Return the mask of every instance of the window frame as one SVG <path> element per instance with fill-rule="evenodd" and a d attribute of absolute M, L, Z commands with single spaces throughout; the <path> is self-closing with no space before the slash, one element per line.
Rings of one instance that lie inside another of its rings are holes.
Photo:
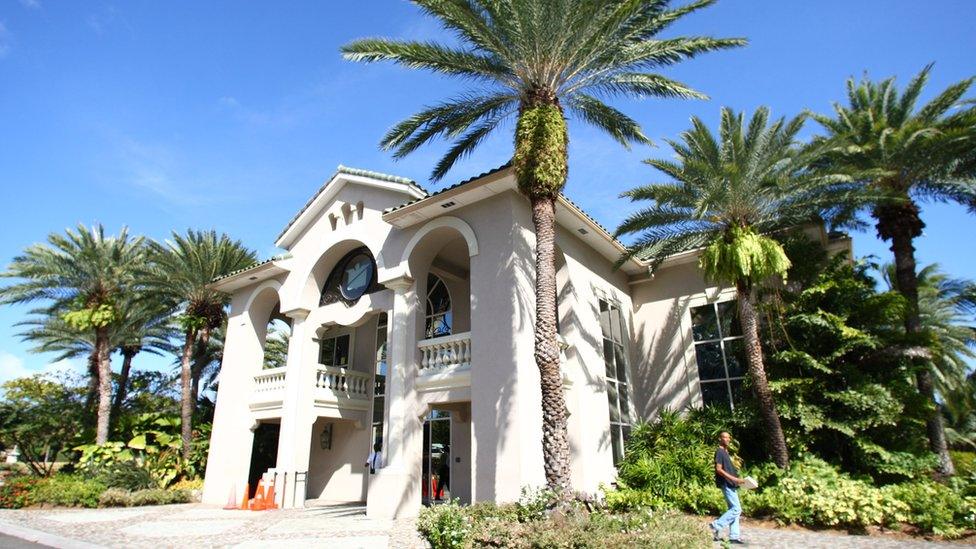
<path fill-rule="evenodd" d="M 733 291 L 720 293 L 712 299 L 695 300 L 689 303 L 687 315 L 688 329 L 691 344 L 689 349 L 690 361 L 694 368 L 694 375 L 698 382 L 697 387 L 702 406 L 706 406 L 704 399 L 703 385 L 717 385 L 724 382 L 725 388 L 726 403 L 730 410 L 735 410 L 736 397 L 731 385 L 735 382 L 744 383 L 748 375 L 747 358 L 743 357 L 743 374 L 736 376 L 730 376 L 728 354 L 726 350 L 728 342 L 741 341 L 744 349 L 745 342 L 744 334 L 734 335 L 724 335 L 723 330 L 723 323 L 719 311 L 719 305 L 728 304 L 737 308 L 737 294 Z M 701 379 L 700 368 L 698 362 L 697 350 L 699 346 L 718 343 L 722 362 L 723 376 L 705 380 Z M 714 313 L 718 337 L 696 341 L 694 335 L 693 311 L 704 306 L 710 306 Z"/>
<path fill-rule="evenodd" d="M 608 415 L 608 434 L 610 438 L 611 453 L 614 466 L 618 465 L 625 455 L 625 445 L 634 423 L 634 402 L 632 386 L 632 377 L 628 319 L 621 301 L 613 296 L 604 292 L 597 292 L 597 319 L 601 334 L 598 352 L 604 361 L 603 370 L 604 381 L 607 393 Z M 614 377 L 608 378 L 606 368 L 606 341 L 610 342 L 611 347 L 619 346 L 622 360 L 625 379 L 619 380 L 619 367 L 615 355 L 614 366 Z M 611 337 L 607 338 L 603 331 L 601 303 L 606 303 L 610 313 L 616 312 L 619 325 L 620 341 L 614 341 L 612 319 L 609 329 Z M 617 396 L 616 401 L 611 401 L 611 385 Z M 621 406 L 621 394 L 627 398 L 625 406 Z M 616 406 L 617 420 L 613 418 L 612 406 Z M 619 437 L 614 441 L 614 430 L 615 426 Z M 615 443 L 619 445 L 619 457 L 617 453 Z"/>
<path fill-rule="evenodd" d="M 316 339 L 318 346 L 317 365 L 325 367 L 334 367 L 346 370 L 352 370 L 355 363 L 355 329 L 348 327 L 340 327 L 342 328 L 333 327 L 324 332 L 321 337 Z M 323 354 L 323 348 L 325 341 L 332 339 L 337 339 L 345 336 L 349 336 L 349 351 L 348 362 L 345 366 L 333 365 L 326 365 L 322 360 Z"/>
<path fill-rule="evenodd" d="M 424 339 L 432 339 L 442 337 L 446 337 L 454 334 L 453 310 L 454 300 L 449 287 L 444 278 L 432 272 L 428 272 L 427 277 L 427 282 L 423 296 L 424 318 L 424 323 L 423 327 Z M 431 284 L 431 277 L 436 278 L 443 287 L 448 297 L 448 306 L 447 310 L 441 313 L 433 314 L 429 314 L 430 306 L 430 297 L 432 289 L 436 284 Z M 443 323 L 448 326 L 448 333 L 439 335 L 429 335 L 428 324 L 429 320 L 441 317 L 447 318 L 451 321 Z"/>
<path fill-rule="evenodd" d="M 389 356 L 389 340 L 391 320 L 391 314 L 384 311 L 377 316 L 377 321 L 374 340 L 373 379 L 371 405 L 369 418 L 370 422 L 370 452 L 376 442 L 380 442 L 382 448 L 385 448 L 387 422 L 386 421 L 386 412 L 388 399 L 386 389 L 390 373 Z M 386 369 L 383 392 L 379 397 L 376 391 L 377 385 L 377 376 L 379 376 L 379 366 L 381 362 L 386 362 Z M 382 399 L 383 408 L 380 412 L 379 421 L 376 420 L 377 399 Z M 381 361 L 379 340 L 381 332 L 384 337 L 383 359 Z M 380 322 L 385 318 L 385 323 Z M 377 440 L 377 430 L 379 431 Z"/>

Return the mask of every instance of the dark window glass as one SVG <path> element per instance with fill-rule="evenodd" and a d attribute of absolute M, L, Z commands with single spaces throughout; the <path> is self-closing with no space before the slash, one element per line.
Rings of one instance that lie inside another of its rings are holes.
<path fill-rule="evenodd" d="M 725 378 L 726 374 L 723 364 L 720 343 L 709 343 L 699 344 L 695 346 L 696 358 L 698 366 L 699 379 L 703 381 Z"/>
<path fill-rule="evenodd" d="M 621 437 L 621 426 L 611 424 L 610 432 L 611 434 L 611 441 L 614 465 L 618 464 L 623 459 L 623 447 Z"/>
<path fill-rule="evenodd" d="M 349 354 L 350 336 L 346 334 L 340 336 L 323 339 L 321 343 L 320 358 L 319 363 L 326 366 L 343 367 L 348 367 L 349 363 Z"/>
<path fill-rule="evenodd" d="M 715 405 L 728 406 L 729 400 L 727 382 L 724 380 L 714 382 L 705 382 L 701 383 L 701 388 L 703 404 L 705 406 Z"/>
<path fill-rule="evenodd" d="M 373 409 L 373 423 L 382 423 L 384 419 L 384 414 L 385 400 L 383 396 L 379 396 L 374 398 Z"/>
<path fill-rule="evenodd" d="M 693 336 L 695 341 L 702 341 L 716 339 L 720 338 L 714 305 L 710 304 L 704 306 L 696 307 L 691 310 Z"/>
<path fill-rule="evenodd" d="M 745 376 L 747 365 L 746 359 L 744 340 L 740 339 L 728 340 L 724 342 L 726 359 L 728 367 L 729 378 Z"/>
<path fill-rule="evenodd" d="M 603 353 L 605 364 L 605 373 L 608 378 L 616 378 L 616 368 L 614 363 L 615 357 L 614 343 L 607 339 L 603 339 Z"/>
<path fill-rule="evenodd" d="M 732 402 L 741 402 L 744 396 L 744 383 L 742 379 L 737 380 L 732 380 L 728 383 L 730 383 Z"/>
<path fill-rule="evenodd" d="M 721 322 L 721 334 L 723 338 L 733 337 L 742 335 L 738 314 L 737 301 L 728 301 L 717 304 L 718 316 Z"/>
<path fill-rule="evenodd" d="M 620 412 L 618 406 L 618 389 L 617 384 L 611 381 L 609 382 L 607 387 L 610 412 L 610 422 L 620 422 L 621 418 Z"/>
<path fill-rule="evenodd" d="M 627 381 L 626 368 L 626 362 L 623 355 L 624 351 L 622 345 L 616 345 L 614 348 L 614 355 L 616 363 L 616 377 L 618 381 L 625 382 Z"/>
<path fill-rule="evenodd" d="M 452 334 L 452 316 L 450 294 L 444 282 L 436 275 L 428 274 L 427 283 L 427 295 L 425 313 L 425 337 L 430 338 L 446 336 Z"/>
<path fill-rule="evenodd" d="M 334 366 L 335 347 L 335 338 L 327 338 L 322 341 L 321 346 L 320 358 L 319 362 L 324 365 L 329 366 Z"/>

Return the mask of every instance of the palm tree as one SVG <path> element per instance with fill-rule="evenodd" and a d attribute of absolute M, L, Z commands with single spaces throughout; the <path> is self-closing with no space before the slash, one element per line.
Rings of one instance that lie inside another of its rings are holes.
<path fill-rule="evenodd" d="M 166 352 L 175 352 L 176 348 L 170 341 L 176 336 L 176 330 L 171 320 L 171 312 L 162 303 L 147 297 L 126 300 L 122 307 L 119 321 L 113 328 L 112 333 L 114 346 L 123 357 L 118 383 L 112 406 L 112 417 L 117 418 L 127 395 L 129 378 L 134 357 L 143 351 L 159 356 Z"/>
<path fill-rule="evenodd" d="M 151 259 L 146 281 L 149 290 L 163 302 L 182 311 L 177 320 L 184 336 L 180 354 L 181 368 L 181 396 L 182 444 L 183 456 L 188 459 L 192 434 L 192 419 L 195 403 L 192 399 L 194 395 L 192 368 L 194 349 L 198 339 L 204 347 L 208 345 L 211 333 L 222 325 L 226 317 L 225 308 L 229 301 L 229 296 L 212 288 L 210 284 L 215 278 L 255 264 L 256 256 L 239 241 L 233 241 L 225 233 L 218 236 L 215 231 L 200 231 L 189 230 L 183 235 L 173 232 L 172 239 L 162 243 L 154 242 L 150 244 Z"/>
<path fill-rule="evenodd" d="M 976 161 L 976 104 L 959 102 L 972 83 L 972 78 L 961 81 L 947 88 L 928 103 L 917 109 L 915 105 L 929 77 L 930 67 L 924 68 L 900 94 L 893 77 L 876 83 L 865 78 L 859 83 L 852 78 L 847 81 L 848 105 L 834 104 L 835 117 L 814 114 L 813 118 L 826 130 L 826 136 L 815 138 L 815 145 L 831 147 L 823 166 L 834 172 L 845 172 L 858 181 L 863 188 L 880 196 L 869 205 L 878 235 L 883 241 L 890 241 L 896 267 L 895 280 L 898 291 L 906 298 L 909 307 L 903 324 L 908 338 L 920 343 L 924 336 L 919 310 L 919 297 L 914 240 L 921 235 L 924 227 L 917 201 L 921 199 L 958 202 L 976 211 Z M 931 449 L 940 457 L 940 472 L 946 475 L 954 474 L 954 466 L 948 453 L 941 416 L 933 409 L 927 421 L 927 432 Z M 935 405 L 935 389 L 929 367 L 919 367 L 915 381 L 921 394 Z M 849 213 L 852 219 L 860 208 L 852 207 Z"/>
<path fill-rule="evenodd" d="M 917 275 L 919 294 L 919 313 L 928 355 L 931 361 L 933 383 L 937 393 L 947 401 L 949 395 L 965 389 L 970 368 L 968 363 L 976 358 L 976 319 L 972 316 L 976 309 L 976 285 L 971 281 L 952 278 L 940 270 L 939 264 L 931 264 L 922 268 Z M 891 290 L 896 291 L 896 270 L 894 264 L 889 263 L 882 266 L 881 274 Z"/>
<path fill-rule="evenodd" d="M 785 277 L 790 264 L 781 245 L 768 235 L 820 220 L 822 215 L 828 215 L 823 206 L 846 196 L 850 192 L 840 179 L 812 177 L 806 167 L 811 159 L 795 147 L 796 136 L 802 127 L 804 117 L 770 122 L 767 108 L 757 109 L 746 127 L 742 115 L 723 107 L 718 137 L 714 136 L 700 119 L 693 117 L 691 129 L 682 133 L 681 142 L 668 140 L 677 155 L 677 161 L 651 159 L 646 162 L 669 177 L 673 182 L 641 186 L 623 194 L 635 201 L 652 201 L 651 205 L 633 214 L 619 226 L 616 235 L 638 235 L 625 257 L 637 255 L 656 264 L 674 253 L 704 247 L 700 264 L 709 279 L 736 286 L 739 320 L 744 337 L 749 374 L 764 423 L 770 449 L 776 464 L 783 469 L 789 466 L 789 455 L 779 418 L 765 372 L 754 289 L 772 276 Z"/>
<path fill-rule="evenodd" d="M 143 238 L 130 238 L 124 226 L 117 237 L 106 236 L 100 224 L 89 229 L 80 224 L 76 230 L 67 229 L 64 235 L 53 233 L 49 235 L 47 244 L 36 244 L 27 248 L 0 276 L 22 280 L 0 289 L 0 303 L 22 303 L 46 301 L 45 314 L 56 316 L 67 325 L 79 331 L 88 333 L 93 345 L 92 364 L 97 364 L 98 396 L 96 431 L 96 444 L 102 444 L 108 441 L 111 407 L 111 353 L 110 326 L 119 319 L 119 302 L 135 284 L 135 267 L 141 263 L 144 252 Z"/>
<path fill-rule="evenodd" d="M 657 40 L 656 35 L 684 16 L 712 4 L 715 0 L 699 0 L 675 9 L 669 9 L 670 0 L 413 0 L 425 13 L 434 17 L 460 40 L 460 48 L 426 42 L 363 38 L 341 48 L 346 59 L 365 62 L 388 61 L 474 81 L 480 88 L 425 109 L 391 128 L 380 144 L 400 159 L 438 136 L 454 142 L 433 170 L 432 179 L 437 181 L 510 117 L 516 117 L 513 165 L 518 188 L 530 200 L 536 237 L 536 274 L 535 359 L 541 375 L 544 466 L 548 485 L 553 488 L 569 485 L 569 452 L 556 331 L 555 232 L 555 201 L 565 184 L 568 166 L 566 112 L 604 131 L 624 146 L 649 142 L 638 123 L 600 98 L 633 97 L 703 98 L 701 94 L 683 84 L 651 72 L 707 52 L 744 45 L 744 40 L 695 36 Z"/>

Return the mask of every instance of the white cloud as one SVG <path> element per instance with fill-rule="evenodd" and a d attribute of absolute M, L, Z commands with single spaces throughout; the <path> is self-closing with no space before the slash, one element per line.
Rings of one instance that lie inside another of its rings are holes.
<path fill-rule="evenodd" d="M 20 4 L 24 7 L 28 9 L 41 9 L 41 2 L 38 0 L 20 0 Z"/>
<path fill-rule="evenodd" d="M 53 362 L 36 369 L 29 368 L 25 365 L 24 360 L 17 356 L 8 352 L 0 351 L 0 384 L 13 379 L 32 376 L 36 374 L 69 374 L 82 373 L 85 368 L 84 361 L 76 359 L 65 359 Z"/>

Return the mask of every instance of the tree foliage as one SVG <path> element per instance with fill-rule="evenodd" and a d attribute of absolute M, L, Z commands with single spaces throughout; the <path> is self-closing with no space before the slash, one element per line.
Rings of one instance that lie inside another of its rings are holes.
<path fill-rule="evenodd" d="M 78 386 L 68 376 L 36 375 L 32 377 L 11 380 L 2 385 L 3 396 L 0 400 L 0 441 L 7 447 L 16 446 L 23 460 L 34 473 L 41 476 L 47 476 L 51 474 L 55 461 L 72 443 L 82 431 L 84 388 Z"/>

